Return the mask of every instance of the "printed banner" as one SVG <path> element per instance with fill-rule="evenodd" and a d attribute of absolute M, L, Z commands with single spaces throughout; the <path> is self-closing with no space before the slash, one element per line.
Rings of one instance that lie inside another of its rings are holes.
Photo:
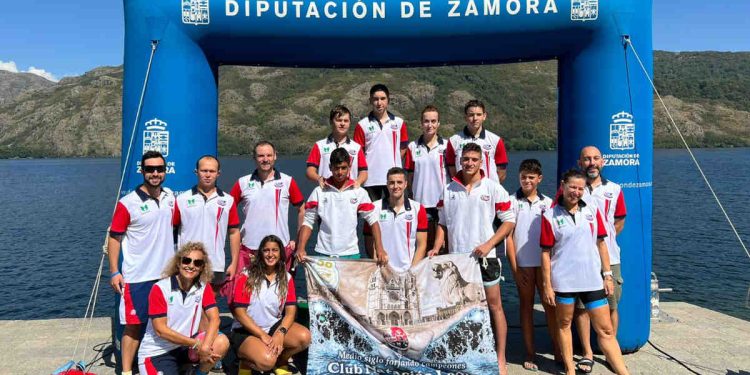
<path fill-rule="evenodd" d="M 454 254 L 425 259 L 407 272 L 398 273 L 387 267 L 380 268 L 372 261 L 312 257 L 305 264 L 308 293 L 312 342 L 309 351 L 307 374 L 498 374 L 497 360 L 487 304 L 478 263 L 466 254 Z"/>

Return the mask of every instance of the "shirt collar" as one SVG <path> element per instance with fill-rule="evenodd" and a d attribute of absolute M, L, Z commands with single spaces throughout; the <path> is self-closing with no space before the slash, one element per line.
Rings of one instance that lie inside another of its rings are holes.
<path fill-rule="evenodd" d="M 261 181 L 258 172 L 256 168 L 251 175 L 251 180 L 254 180 L 260 182 L 262 186 L 265 181 Z M 281 179 L 281 175 L 279 171 L 274 168 L 274 175 L 273 180 L 277 180 Z"/>
<path fill-rule="evenodd" d="M 150 199 L 154 200 L 158 202 L 158 199 L 156 199 L 151 196 L 147 193 L 142 190 L 141 191 L 141 186 L 143 186 L 143 184 L 139 185 L 138 186 L 135 190 L 136 193 L 142 201 L 143 202 L 145 202 Z M 165 192 L 165 191 L 162 187 L 160 195 L 159 199 Z"/>
<path fill-rule="evenodd" d="M 349 178 L 347 182 L 343 185 L 341 189 L 337 189 L 333 182 L 333 178 L 332 176 L 324 180 L 326 184 L 326 185 L 335 190 L 342 191 L 354 186 L 355 182 L 356 181 L 350 178 Z"/>
<path fill-rule="evenodd" d="M 197 185 L 194 185 L 191 189 L 192 196 L 193 195 L 200 195 L 205 197 L 206 199 L 210 197 L 206 197 L 203 193 L 198 190 Z M 225 196 L 224 195 L 224 193 L 220 188 L 216 187 L 216 194 L 221 197 Z"/>
<path fill-rule="evenodd" d="M 515 195 L 518 201 L 524 199 L 528 201 L 529 201 L 527 197 L 523 194 L 523 192 L 521 188 L 520 188 L 516 191 Z M 541 192 L 537 191 L 537 197 L 539 198 L 538 201 L 544 200 L 546 197 Z"/>
<path fill-rule="evenodd" d="M 333 135 L 331 132 L 326 139 L 327 143 L 332 143 L 336 144 L 336 143 L 333 137 Z M 349 144 L 351 141 L 347 134 L 346 138 L 345 136 L 345 140 L 343 143 Z"/>
<path fill-rule="evenodd" d="M 380 123 L 379 119 L 377 119 L 374 115 L 372 111 L 368 114 L 368 119 L 369 121 L 373 121 L 379 123 Z M 387 110 L 387 115 L 389 119 L 389 121 L 391 121 L 395 120 L 395 115 L 394 115 L 388 111 Z"/>
<path fill-rule="evenodd" d="M 561 207 L 564 211 L 565 209 L 563 195 L 561 194 L 557 199 L 557 205 Z M 580 198 L 578 204 L 579 208 L 582 208 L 587 206 L 587 204 L 583 198 Z"/>
<path fill-rule="evenodd" d="M 463 184 L 462 178 L 463 174 L 463 171 L 459 171 L 453 178 L 453 180 L 465 188 L 467 186 Z M 479 184 L 485 177 L 485 171 L 480 169 L 479 174 L 480 172 L 481 179 L 480 177 Z"/>
<path fill-rule="evenodd" d="M 171 290 L 174 291 L 180 291 L 179 283 L 177 279 L 177 275 L 172 275 L 170 278 Z M 196 288 L 196 289 L 201 287 L 201 285 L 200 280 L 196 280 L 191 289 Z"/>
<path fill-rule="evenodd" d="M 468 126 L 465 126 L 463 130 L 463 133 L 466 137 L 473 138 L 475 137 L 469 132 Z M 475 138 L 480 139 L 484 139 L 486 135 L 486 133 L 484 127 L 482 127 L 482 129 L 479 133 L 479 135 Z"/>
<path fill-rule="evenodd" d="M 417 145 L 419 146 L 420 145 L 427 147 L 429 150 L 429 148 L 424 141 L 423 136 L 424 135 L 420 135 L 417 141 Z M 444 139 L 439 135 L 437 135 L 437 140 L 438 144 L 442 145 L 444 143 Z"/>
<path fill-rule="evenodd" d="M 382 211 L 386 211 L 389 210 L 393 211 L 389 204 L 389 200 L 387 198 L 383 198 L 382 200 L 381 209 Z M 404 198 L 404 210 L 407 211 L 411 211 L 411 206 L 410 201 L 408 198 Z"/>

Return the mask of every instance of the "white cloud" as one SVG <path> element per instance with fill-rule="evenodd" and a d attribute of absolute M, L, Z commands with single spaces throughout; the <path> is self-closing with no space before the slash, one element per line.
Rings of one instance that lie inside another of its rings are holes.
<path fill-rule="evenodd" d="M 31 66 L 25 71 L 19 71 L 17 66 L 14 61 L 4 61 L 0 60 L 0 70 L 8 71 L 15 73 L 28 73 L 33 74 L 54 82 L 58 82 L 60 80 L 51 73 L 43 69 L 38 68 Z"/>
<path fill-rule="evenodd" d="M 16 65 L 15 62 L 11 61 L 6 62 L 1 60 L 0 61 L 0 70 L 7 71 L 15 73 L 19 73 Z"/>

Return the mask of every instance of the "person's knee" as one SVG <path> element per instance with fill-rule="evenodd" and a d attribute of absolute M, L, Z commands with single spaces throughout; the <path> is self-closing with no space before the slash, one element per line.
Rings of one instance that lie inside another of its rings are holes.
<path fill-rule="evenodd" d="M 311 342 L 311 334 L 309 330 L 305 329 L 301 332 L 300 338 L 301 348 L 304 349 L 310 346 Z"/>
<path fill-rule="evenodd" d="M 271 371 L 275 366 L 276 361 L 276 357 L 269 354 L 265 354 L 263 355 L 262 355 L 261 359 L 256 362 L 257 370 L 264 372 Z"/>
<path fill-rule="evenodd" d="M 570 315 L 566 315 L 564 316 L 557 316 L 557 323 L 559 328 L 562 329 L 569 329 L 572 323 L 573 317 Z"/>
<path fill-rule="evenodd" d="M 213 346 L 213 350 L 214 352 L 223 356 L 226 354 L 230 346 L 230 344 L 228 338 L 224 335 L 218 335 L 214 341 Z"/>
<path fill-rule="evenodd" d="M 615 337 L 615 335 L 614 330 L 612 325 L 609 321 L 604 324 L 600 324 L 595 327 L 595 330 L 597 334 L 600 339 L 611 339 Z"/>

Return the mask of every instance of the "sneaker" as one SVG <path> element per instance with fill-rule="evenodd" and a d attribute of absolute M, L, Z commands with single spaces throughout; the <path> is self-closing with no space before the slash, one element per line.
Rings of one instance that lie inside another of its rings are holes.
<path fill-rule="evenodd" d="M 289 364 L 287 365 L 281 366 L 274 369 L 274 374 L 277 375 L 286 375 L 299 374 L 299 370 L 293 365 Z"/>
<path fill-rule="evenodd" d="M 219 361 L 216 361 L 213 367 L 211 368 L 210 372 L 215 373 L 224 373 L 223 365 L 221 360 L 217 360 Z"/>

